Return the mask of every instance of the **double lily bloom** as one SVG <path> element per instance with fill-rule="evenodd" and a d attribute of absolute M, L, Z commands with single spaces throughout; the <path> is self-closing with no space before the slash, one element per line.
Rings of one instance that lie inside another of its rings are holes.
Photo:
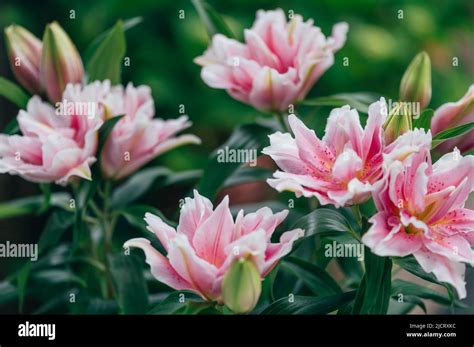
<path fill-rule="evenodd" d="M 471 247 L 474 243 L 474 211 L 463 207 L 469 195 L 474 189 L 474 155 L 462 157 L 457 149 L 441 157 L 436 163 L 432 164 L 428 146 L 423 146 L 407 160 L 392 162 L 384 179 L 379 182 L 373 195 L 376 206 L 379 212 L 370 219 L 372 226 L 362 238 L 363 243 L 372 249 L 375 254 L 382 256 L 402 256 L 413 255 L 424 270 L 435 275 L 438 280 L 453 285 L 461 299 L 467 297 L 464 279 L 465 269 L 464 263 L 474 266 L 474 253 Z"/>
<path fill-rule="evenodd" d="M 0 135 L 0 172 L 19 175 L 32 182 L 55 182 L 64 186 L 74 177 L 91 179 L 90 167 L 97 159 L 98 131 L 103 122 L 114 116 L 123 115 L 108 138 L 102 152 L 101 168 L 107 178 L 120 179 L 132 173 L 162 153 L 175 147 L 188 143 L 200 143 L 199 139 L 193 135 L 174 136 L 176 133 L 190 126 L 185 115 L 175 120 L 154 119 L 154 106 L 149 87 L 143 86 L 135 88 L 130 84 L 125 90 L 120 86 L 111 86 L 109 81 L 96 82 L 86 86 L 68 84 L 63 94 L 62 101 L 57 103 L 55 108 L 35 95 L 29 102 L 26 111 L 21 110 L 18 116 L 18 121 L 22 135 Z M 57 112 L 62 108 L 65 113 Z"/>
<path fill-rule="evenodd" d="M 177 290 L 190 290 L 198 294 L 206 300 L 222 303 L 222 283 L 225 276 L 235 263 L 244 258 L 252 262 L 262 280 L 272 269 L 281 257 L 289 253 L 295 240 L 303 236 L 303 230 L 297 229 L 283 233 L 279 243 L 272 243 L 270 239 L 276 228 L 287 217 L 288 211 L 284 211 L 274 214 L 266 207 L 245 215 L 241 210 L 234 221 L 228 205 L 229 201 L 227 195 L 215 209 L 207 198 L 194 191 L 194 199 L 186 198 L 185 203 L 182 207 L 179 222 L 177 229 L 172 228 L 155 215 L 148 213 L 145 219 L 151 232 L 155 234 L 166 252 L 166 256 L 154 248 L 148 239 L 140 238 L 129 240 L 124 244 L 124 248 L 135 247 L 143 250 L 152 273 L 158 280 Z"/>
<path fill-rule="evenodd" d="M 294 135 L 278 132 L 270 136 L 270 146 L 264 149 L 263 153 L 269 155 L 274 160 L 281 170 L 274 173 L 274 178 L 268 180 L 269 185 L 279 191 L 294 191 L 296 196 L 317 197 L 322 205 L 332 204 L 338 207 L 350 205 L 363 202 L 369 198 L 373 190 L 373 184 L 382 177 L 383 151 L 383 135 L 382 126 L 387 116 L 387 108 L 384 98 L 370 106 L 366 129 L 362 128 L 357 111 L 346 106 L 332 110 L 327 123 L 324 137 L 319 140 L 314 131 L 309 129 L 294 114 L 288 117 L 289 124 Z"/>
<path fill-rule="evenodd" d="M 287 110 L 289 106 L 303 99 L 317 80 L 334 62 L 334 53 L 344 45 L 348 28 L 347 23 L 338 23 L 333 28 L 331 37 L 326 38 L 319 27 L 314 26 L 312 20 L 304 21 L 300 15 L 295 15 L 288 23 L 282 9 L 270 11 L 258 10 L 256 19 L 251 29 L 244 30 L 245 44 L 218 34 L 213 36 L 211 45 L 203 55 L 196 58 L 195 62 L 203 67 L 201 74 L 202 78 L 206 84 L 213 88 L 224 89 L 234 98 L 262 110 L 269 111 L 282 111 Z"/>

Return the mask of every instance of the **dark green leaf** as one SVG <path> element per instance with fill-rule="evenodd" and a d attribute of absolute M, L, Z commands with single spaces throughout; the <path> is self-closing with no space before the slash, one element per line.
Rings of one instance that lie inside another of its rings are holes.
<path fill-rule="evenodd" d="M 14 118 L 7 124 L 3 131 L 3 133 L 10 135 L 12 135 L 16 134 L 20 132 L 19 124 L 18 123 L 17 118 Z"/>
<path fill-rule="evenodd" d="M 428 281 L 436 284 L 443 285 L 442 283 L 437 280 L 435 276 L 431 273 L 426 273 L 421 267 L 413 256 L 410 256 L 402 258 L 394 258 L 393 261 L 395 264 L 401 267 L 405 270 L 415 275 L 416 276 Z"/>
<path fill-rule="evenodd" d="M 172 171 L 167 168 L 161 167 L 154 167 L 145 169 L 135 174 L 124 183 L 117 188 L 115 190 L 112 195 L 110 204 L 112 208 L 120 208 L 134 201 L 148 191 L 155 181 L 160 177 L 170 175 Z"/>
<path fill-rule="evenodd" d="M 148 314 L 182 314 L 186 310 L 186 306 L 189 303 L 202 303 L 202 299 L 194 293 L 186 291 L 182 291 L 178 292 L 174 292 L 148 312 Z"/>
<path fill-rule="evenodd" d="M 328 295 L 341 293 L 342 291 L 337 283 L 326 271 L 315 265 L 295 257 L 289 257 L 283 261 L 282 268 L 286 269 L 294 273 L 297 277 L 301 279 L 306 286 L 317 296 L 328 296 Z"/>
<path fill-rule="evenodd" d="M 217 192 L 228 178 L 243 164 L 239 162 L 226 162 L 224 156 L 226 149 L 235 151 L 242 150 L 247 153 L 250 151 L 256 151 L 257 155 L 268 143 L 268 135 L 274 132 L 273 128 L 259 124 L 248 124 L 236 128 L 228 140 L 218 149 L 212 154 L 199 184 L 199 190 L 201 194 L 213 199 Z"/>
<path fill-rule="evenodd" d="M 364 113 L 368 113 L 368 106 L 377 100 L 377 98 L 374 94 L 368 93 L 345 93 L 341 94 L 337 94 L 330 96 L 317 97 L 312 99 L 308 99 L 302 102 L 303 105 L 310 106 L 322 106 L 337 107 L 341 107 L 345 105 L 349 105 L 354 108 Z"/>
<path fill-rule="evenodd" d="M 335 235 L 348 232 L 355 233 L 354 228 L 356 227 L 341 211 L 328 208 L 319 208 L 298 220 L 291 229 L 300 228 L 305 230 L 305 238 L 314 236 L 315 235 Z"/>
<path fill-rule="evenodd" d="M 327 314 L 336 310 L 344 306 L 353 300 L 355 296 L 355 291 L 348 292 L 334 295 L 319 297 L 311 297 L 303 296 L 285 297 L 278 300 L 264 310 L 261 314 L 275 315 L 280 314 L 280 315 L 299 314 L 303 315 L 314 314 Z"/>
<path fill-rule="evenodd" d="M 79 277 L 73 273 L 68 269 L 44 269 L 46 270 L 37 271 L 31 274 L 31 278 L 36 281 L 44 285 L 50 285 L 52 286 L 66 284 L 80 285 L 82 287 L 86 287 L 86 283 Z"/>
<path fill-rule="evenodd" d="M 423 299 L 428 299 L 442 305 L 448 306 L 452 304 L 456 307 L 463 308 L 468 308 L 468 306 L 458 300 L 451 301 L 449 297 L 438 292 L 428 287 L 398 279 L 397 279 L 392 282 L 392 295 L 396 300 L 399 294 L 403 295 L 404 300 L 406 296 L 416 296 Z"/>
<path fill-rule="evenodd" d="M 26 291 L 28 279 L 31 271 L 31 263 L 29 260 L 22 268 L 19 273 L 17 277 L 17 288 L 18 298 L 19 312 L 22 313 L 23 311 L 24 302 Z"/>
<path fill-rule="evenodd" d="M 271 177 L 272 171 L 264 168 L 258 167 L 241 167 L 223 183 L 223 187 L 227 187 L 246 183 L 259 181 L 263 181 Z"/>
<path fill-rule="evenodd" d="M 474 129 L 474 122 L 470 122 L 456 127 L 445 130 L 437 134 L 433 137 L 432 144 L 432 148 L 434 148 L 445 141 L 465 134 L 473 129 Z"/>
<path fill-rule="evenodd" d="M 47 223 L 43 232 L 38 242 L 38 250 L 41 255 L 45 250 L 58 244 L 62 236 L 67 229 L 73 225 L 74 219 L 74 214 L 65 210 L 57 209 L 52 213 L 48 219 Z"/>
<path fill-rule="evenodd" d="M 230 38 L 235 38 L 232 32 L 222 18 L 210 5 L 205 2 L 201 0 L 191 0 L 199 16 L 205 27 L 208 34 L 209 38 L 212 38 L 215 34 L 220 33 Z"/>
<path fill-rule="evenodd" d="M 413 119 L 413 127 L 416 128 L 425 129 L 423 130 L 428 131 L 431 127 L 431 120 L 435 112 L 431 109 L 426 109 L 421 112 L 421 113 L 417 119 Z"/>
<path fill-rule="evenodd" d="M 10 201 L 0 204 L 0 218 L 9 218 L 38 213 L 43 205 L 44 199 L 44 195 L 37 195 L 39 196 L 28 197 Z M 69 194 L 61 192 L 62 193 L 55 193 L 51 194 L 51 206 L 59 206 L 63 208 L 65 207 L 69 200 L 70 196 Z"/>
<path fill-rule="evenodd" d="M 25 109 L 28 102 L 29 97 L 19 86 L 12 82 L 0 76 L 0 95 L 12 102 L 16 105 L 21 109 Z"/>
<path fill-rule="evenodd" d="M 392 263 L 389 257 L 380 257 L 372 253 L 369 248 L 365 247 L 365 267 L 366 271 L 359 287 L 354 305 L 353 312 L 357 314 L 387 314 L 391 293 L 391 273 Z"/>
<path fill-rule="evenodd" d="M 143 275 L 143 268 L 140 260 L 135 255 L 128 255 L 119 254 L 109 256 L 110 270 L 112 275 L 115 292 L 119 306 L 123 314 L 142 314 L 147 312 L 148 308 L 148 292 L 145 279 Z"/>
<path fill-rule="evenodd" d="M 3 281 L 1 282 L 0 283 L 0 307 L 10 303 L 16 299 L 18 295 L 16 287 L 14 285 L 7 281 Z"/>
<path fill-rule="evenodd" d="M 146 228 L 147 224 L 144 220 L 146 213 L 151 213 L 158 216 L 167 224 L 174 227 L 177 224 L 167 219 L 162 212 L 155 208 L 151 206 L 141 204 L 137 204 L 125 208 L 120 211 L 121 215 L 133 226 L 137 227 L 139 229 L 143 230 L 146 234 L 150 234 Z"/>
<path fill-rule="evenodd" d="M 110 134 L 117 123 L 123 116 L 124 115 L 118 115 L 120 116 L 115 116 L 106 120 L 102 125 L 99 130 L 99 141 L 97 153 L 98 153 L 99 157 L 101 153 L 107 139 Z"/>
<path fill-rule="evenodd" d="M 104 37 L 100 44 L 98 44 L 86 65 L 87 78 L 89 82 L 100 80 L 100 81 L 108 79 L 114 84 L 120 83 L 121 77 L 121 73 L 122 61 L 126 51 L 126 42 L 124 32 L 124 23 L 120 19 L 108 33 Z"/>

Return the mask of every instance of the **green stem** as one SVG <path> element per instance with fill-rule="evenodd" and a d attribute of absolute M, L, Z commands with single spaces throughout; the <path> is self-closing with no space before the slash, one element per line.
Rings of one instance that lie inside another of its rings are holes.
<path fill-rule="evenodd" d="M 279 112 L 275 112 L 274 115 L 276 117 L 282 128 L 285 132 L 290 132 L 289 127 L 289 126 L 285 117 L 283 113 Z"/>

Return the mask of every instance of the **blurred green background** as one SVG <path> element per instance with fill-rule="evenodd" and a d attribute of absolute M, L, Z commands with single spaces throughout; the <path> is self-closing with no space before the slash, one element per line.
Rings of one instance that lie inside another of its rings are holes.
<path fill-rule="evenodd" d="M 177 149 L 159 158 L 158 162 L 175 170 L 204 168 L 209 153 L 225 140 L 236 125 L 252 121 L 261 114 L 252 108 L 232 99 L 224 91 L 208 88 L 200 78 L 200 69 L 192 60 L 207 48 L 208 37 L 190 1 L 180 0 L 36 1 L 0 0 L 0 26 L 2 30 L 11 23 L 21 24 L 41 38 L 45 24 L 55 20 L 62 24 L 82 53 L 95 37 L 114 24 L 116 20 L 142 16 L 144 22 L 127 32 L 127 52 L 131 65 L 123 68 L 123 83 L 149 84 L 153 91 L 157 117 L 174 118 L 179 115 L 178 108 L 182 103 L 194 124 L 190 131 L 203 139 L 203 146 L 188 146 Z M 334 66 L 318 81 L 309 96 L 321 96 L 345 92 L 369 91 L 393 98 L 397 97 L 400 78 L 411 59 L 421 50 L 426 50 L 431 57 L 433 74 L 433 95 L 430 107 L 435 108 L 444 102 L 456 100 L 463 95 L 474 79 L 474 2 L 466 0 L 408 1 L 308 1 L 234 0 L 218 1 L 208 0 L 210 4 L 222 15 L 238 38 L 242 38 L 243 29 L 251 26 L 257 9 L 273 9 L 279 7 L 302 15 L 306 19 L 312 18 L 325 34 L 329 36 L 333 23 L 346 20 L 350 26 L 347 43 L 336 55 Z M 44 219 L 32 216 L 0 221 L 0 239 L 21 242 L 36 240 L 41 230 L 40 226 Z M 38 187 L 17 177 L 0 175 L 0 202 L 38 193 Z M 18 112 L 15 106 L 0 98 L 0 128 L 4 127 Z M 3 36 L 0 40 L 0 75 L 13 80 L 6 55 Z M 162 194 L 149 197 L 156 206 L 164 205 L 170 198 Z M 349 57 L 349 66 L 343 66 L 343 57 Z M 454 57 L 458 58 L 459 65 L 454 67 L 452 63 Z M 71 10 L 75 10 L 75 19 L 70 18 Z M 184 19 L 179 18 L 180 10 L 184 10 Z"/>

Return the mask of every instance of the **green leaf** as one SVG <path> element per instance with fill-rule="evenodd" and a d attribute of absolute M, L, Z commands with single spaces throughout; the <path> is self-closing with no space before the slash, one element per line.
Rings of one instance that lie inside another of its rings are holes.
<path fill-rule="evenodd" d="M 223 183 L 223 187 L 227 187 L 235 185 L 259 181 L 264 181 L 272 176 L 272 171 L 264 168 L 258 167 L 241 167 Z"/>
<path fill-rule="evenodd" d="M 86 49 L 82 55 L 83 59 L 85 65 L 87 65 L 100 46 L 107 37 L 114 29 L 116 27 L 112 27 L 102 33 L 93 40 Z M 123 22 L 123 28 L 125 32 L 139 24 L 143 21 L 143 17 L 135 17 L 128 19 Z"/>
<path fill-rule="evenodd" d="M 155 181 L 160 177 L 166 176 L 172 173 L 168 168 L 162 167 L 154 167 L 145 169 L 135 174 L 124 183 L 117 188 L 115 190 L 112 195 L 110 204 L 112 208 L 120 208 L 136 200 L 151 188 Z"/>
<path fill-rule="evenodd" d="M 387 314 L 391 293 L 391 273 L 392 263 L 389 257 L 379 257 L 372 253 L 369 248 L 365 247 L 365 265 L 366 271 L 357 292 L 357 296 L 354 304 L 353 313 L 360 314 Z"/>
<path fill-rule="evenodd" d="M 52 286 L 60 285 L 65 284 L 71 284 L 78 285 L 85 288 L 87 285 L 84 280 L 73 273 L 68 269 L 47 269 L 39 271 L 33 272 L 31 276 L 32 280 L 37 281 L 43 285 Z"/>
<path fill-rule="evenodd" d="M 344 306 L 353 300 L 355 296 L 355 291 L 327 296 L 318 297 L 296 296 L 291 298 L 287 297 L 282 298 L 276 301 L 264 310 L 261 314 L 268 315 L 281 315 L 298 314 L 302 315 L 315 314 L 327 314 L 336 310 Z"/>
<path fill-rule="evenodd" d="M 29 197 L 5 202 L 0 205 L 0 219 L 5 218 L 9 218 L 21 216 L 26 215 L 39 213 L 43 204 L 44 200 L 44 195 L 39 195 L 37 196 Z M 51 194 L 51 206 L 58 206 L 63 207 L 68 201 L 71 196 L 67 193 L 61 192 Z"/>
<path fill-rule="evenodd" d="M 95 48 L 95 50 L 88 60 L 86 64 L 87 80 L 90 82 L 97 80 L 104 80 L 109 79 L 113 85 L 121 82 L 121 73 L 122 61 L 126 51 L 126 42 L 124 32 L 124 23 L 119 20 L 106 34 L 99 44 Z"/>
<path fill-rule="evenodd" d="M 18 295 L 17 290 L 17 289 L 14 285 L 7 281 L 3 281 L 1 282 L 0 283 L 0 307 L 1 307 L 10 303 L 16 299 Z"/>
<path fill-rule="evenodd" d="M 143 273 L 143 268 L 140 260 L 135 255 L 128 255 L 119 254 L 109 256 L 110 269 L 112 276 L 115 291 L 118 303 L 123 314 L 142 314 L 147 312 L 148 308 L 148 291 Z"/>
<path fill-rule="evenodd" d="M 465 134 L 471 130 L 474 129 L 474 122 L 470 122 L 456 127 L 445 130 L 437 134 L 433 137 L 432 144 L 432 148 L 436 147 L 440 144 L 449 139 L 450 139 L 461 136 Z"/>
<path fill-rule="evenodd" d="M 102 125 L 99 130 L 99 141 L 97 153 L 98 153 L 98 157 L 100 158 L 101 153 L 107 139 L 110 134 L 117 123 L 123 116 L 124 115 L 118 115 L 120 116 L 115 116 L 106 120 Z"/>
<path fill-rule="evenodd" d="M 409 256 L 402 258 L 393 258 L 393 262 L 407 271 L 418 277 L 430 282 L 435 283 L 439 285 L 444 285 L 438 281 L 432 273 L 428 273 L 424 271 L 413 256 Z"/>
<path fill-rule="evenodd" d="M 424 299 L 428 299 L 442 305 L 448 306 L 452 304 L 457 307 L 464 308 L 469 308 L 469 306 L 463 303 L 458 300 L 451 301 L 449 297 L 438 292 L 428 287 L 398 279 L 397 279 L 392 282 L 392 295 L 394 299 L 398 299 L 398 295 L 402 293 L 404 301 L 405 301 L 406 296 L 415 296 Z"/>
<path fill-rule="evenodd" d="M 30 261 L 28 261 L 21 269 L 17 277 L 17 284 L 18 300 L 19 312 L 22 313 L 23 311 L 24 302 L 26 291 L 28 279 L 31 271 L 32 266 Z"/>
<path fill-rule="evenodd" d="M 282 268 L 286 269 L 294 273 L 297 277 L 301 279 L 306 286 L 317 296 L 329 296 L 327 295 L 342 293 L 341 289 L 337 283 L 327 272 L 316 265 L 295 257 L 289 257 L 283 261 Z"/>
<path fill-rule="evenodd" d="M 254 123 L 241 126 L 235 129 L 230 137 L 221 147 L 211 154 L 207 167 L 204 172 L 199 185 L 199 190 L 201 194 L 212 199 L 217 193 L 224 183 L 243 163 L 238 162 L 231 162 L 225 161 L 225 150 L 244 150 L 243 153 L 252 153 L 248 151 L 256 151 L 257 155 L 268 143 L 268 135 L 275 131 L 272 127 Z"/>
<path fill-rule="evenodd" d="M 301 218 L 295 223 L 291 229 L 300 228 L 305 230 L 305 238 L 311 237 L 315 235 L 335 235 L 348 232 L 354 234 L 357 232 L 353 229 L 358 227 L 346 217 L 341 211 L 328 208 L 319 208 Z"/>
<path fill-rule="evenodd" d="M 189 305 L 210 304 L 202 301 L 202 300 L 199 296 L 192 292 L 186 291 L 180 291 L 178 292 L 173 292 L 166 298 L 161 302 L 149 311 L 148 314 L 186 314 L 186 307 Z"/>
<path fill-rule="evenodd" d="M 431 121 L 435 112 L 431 109 L 426 109 L 421 112 L 421 113 L 417 119 L 413 119 L 413 127 L 416 128 L 425 129 L 423 130 L 428 131 L 431 127 Z"/>
<path fill-rule="evenodd" d="M 10 135 L 12 135 L 16 134 L 20 132 L 19 124 L 18 123 L 17 118 L 14 118 L 6 125 L 3 131 L 3 133 Z"/>
<path fill-rule="evenodd" d="M 0 76 L 0 95 L 12 102 L 16 105 L 21 109 L 25 109 L 28 102 L 29 97 L 18 85 Z"/>
<path fill-rule="evenodd" d="M 230 38 L 235 38 L 235 37 L 229 27 L 224 21 L 220 15 L 207 3 L 203 1 L 199 0 L 191 0 L 199 16 L 205 27 L 208 34 L 209 38 L 212 38 L 215 34 L 220 33 Z"/>
<path fill-rule="evenodd" d="M 120 211 L 121 215 L 126 219 L 128 223 L 144 231 L 147 236 L 151 233 L 146 229 L 147 225 L 144 219 L 146 213 L 151 213 L 160 217 L 165 223 L 174 227 L 176 224 L 165 217 L 161 211 L 154 207 L 142 204 L 135 204 L 125 208 Z"/>
<path fill-rule="evenodd" d="M 302 102 L 302 105 L 309 106 L 322 106 L 337 107 L 341 107 L 345 105 L 349 105 L 354 108 L 364 113 L 368 113 L 368 106 L 373 102 L 377 101 L 377 97 L 371 93 L 342 93 L 329 96 L 318 97 L 311 99 L 307 99 Z"/>
<path fill-rule="evenodd" d="M 45 250 L 58 244 L 62 236 L 67 229 L 73 225 L 75 218 L 74 214 L 65 210 L 57 209 L 49 217 L 44 230 L 38 242 L 38 251 L 41 255 Z"/>

